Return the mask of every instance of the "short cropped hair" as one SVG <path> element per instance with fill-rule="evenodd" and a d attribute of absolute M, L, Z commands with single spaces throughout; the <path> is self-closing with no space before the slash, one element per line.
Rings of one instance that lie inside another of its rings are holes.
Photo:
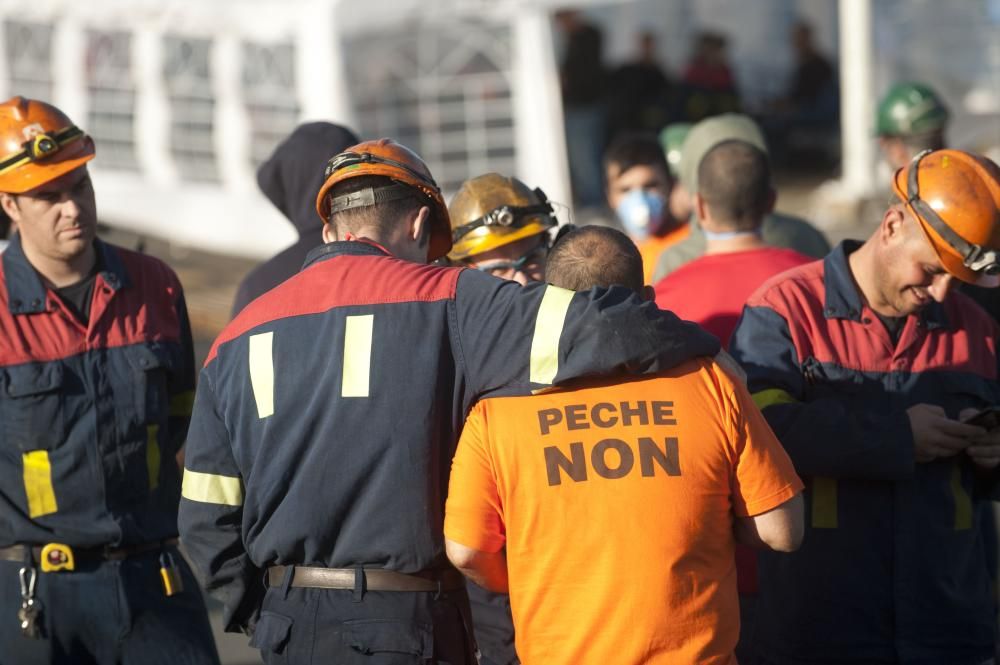
<path fill-rule="evenodd" d="M 672 179 L 663 149 L 656 136 L 643 133 L 626 133 L 618 136 L 613 140 L 604 153 L 603 164 L 606 173 L 613 165 L 622 173 L 636 166 L 651 166 L 661 168 L 668 179 Z"/>
<path fill-rule="evenodd" d="M 643 289 L 644 279 L 642 258 L 636 246 L 624 233 L 612 228 L 601 226 L 584 226 L 570 232 L 558 240 L 550 252 L 546 264 L 546 281 L 555 286 L 575 291 L 587 291 L 594 287 L 607 287 L 615 284 L 622 285 L 638 293 Z"/>
<path fill-rule="evenodd" d="M 747 142 L 728 139 L 716 145 L 705 154 L 698 166 L 698 192 L 711 211 L 713 220 L 731 230 L 746 231 L 758 228 L 768 210 L 772 194 L 770 168 L 767 156 L 763 151 Z"/>
<path fill-rule="evenodd" d="M 412 197 L 396 199 L 364 207 L 352 208 L 331 214 L 328 221 L 338 229 L 352 232 L 369 225 L 385 232 L 394 226 L 400 219 L 418 211 L 421 206 L 430 204 L 429 200 L 418 190 L 414 188 Z M 393 180 L 384 176 L 360 176 L 342 181 L 333 186 L 327 196 L 336 197 L 356 192 L 369 187 L 377 189 L 395 184 Z"/>

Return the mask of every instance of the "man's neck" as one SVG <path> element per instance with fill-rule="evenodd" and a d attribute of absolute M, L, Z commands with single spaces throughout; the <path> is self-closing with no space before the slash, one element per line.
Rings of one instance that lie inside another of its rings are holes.
<path fill-rule="evenodd" d="M 27 247 L 22 246 L 26 258 L 48 287 L 56 289 L 71 285 L 79 282 L 86 278 L 92 271 L 96 262 L 96 248 L 92 243 L 85 251 L 78 256 L 65 260 L 54 259 L 36 254 Z"/>
<path fill-rule="evenodd" d="M 705 254 L 720 254 L 751 250 L 767 247 L 759 232 L 743 232 L 725 237 L 713 237 L 713 232 L 705 228 L 706 246 Z M 716 230 L 714 233 L 725 233 Z"/>

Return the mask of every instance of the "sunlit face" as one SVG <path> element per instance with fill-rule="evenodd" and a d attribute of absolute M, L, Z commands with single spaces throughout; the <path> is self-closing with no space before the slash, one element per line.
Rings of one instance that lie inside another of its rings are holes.
<path fill-rule="evenodd" d="M 84 254 L 95 240 L 97 222 L 95 196 L 90 176 L 86 166 L 82 166 L 25 194 L 14 195 L 6 194 L 1 195 L 4 209 L 16 224 L 22 245 L 27 255 L 55 261 L 70 262 Z"/>
<path fill-rule="evenodd" d="M 542 281 L 544 277 L 545 263 L 547 256 L 548 245 L 544 234 L 537 234 L 475 255 L 464 261 L 466 265 L 491 274 L 502 279 L 512 280 L 524 285 L 532 281 Z"/>
<path fill-rule="evenodd" d="M 946 272 L 933 248 L 919 228 L 919 222 L 907 214 L 903 227 L 897 235 L 885 240 L 884 260 L 880 264 L 880 272 L 878 276 L 878 289 L 884 315 L 901 317 L 916 313 L 932 302 L 943 302 L 956 283 L 956 279 Z"/>
<path fill-rule="evenodd" d="M 660 166 L 650 165 L 636 165 L 622 172 L 616 164 L 610 164 L 606 172 L 608 205 L 610 209 L 616 210 L 623 197 L 634 189 L 638 189 L 659 194 L 665 201 L 670 197 L 671 181 L 669 176 Z"/>

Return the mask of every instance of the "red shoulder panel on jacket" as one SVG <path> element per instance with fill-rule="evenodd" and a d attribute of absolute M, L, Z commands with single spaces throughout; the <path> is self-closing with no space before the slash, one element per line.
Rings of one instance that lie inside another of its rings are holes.
<path fill-rule="evenodd" d="M 181 336 L 180 323 L 175 306 L 182 293 L 179 281 L 171 269 L 158 259 L 117 247 L 113 248 L 120 259 L 127 275 L 128 286 L 114 293 L 99 274 L 95 282 L 91 313 L 92 320 L 86 337 L 78 325 L 71 321 L 65 307 L 51 291 L 47 291 L 48 309 L 45 313 L 15 316 L 9 316 L 5 278 L 0 274 L 0 304 L 3 314 L 0 318 L 0 337 L 6 342 L 0 345 L 0 365 L 13 365 L 29 362 L 50 362 L 96 349 L 112 348 L 150 341 L 178 342 Z"/>
<path fill-rule="evenodd" d="M 861 321 L 844 318 L 827 318 L 824 311 L 826 292 L 822 261 L 790 270 L 766 282 L 751 298 L 747 305 L 768 307 L 785 319 L 799 362 L 809 358 L 862 372 L 881 372 L 900 371 L 914 373 L 933 371 L 965 372 L 995 380 L 997 376 L 997 341 L 1000 331 L 996 322 L 964 294 L 957 292 L 950 294 L 944 305 L 949 326 L 930 330 L 917 329 L 911 320 L 903 332 L 903 344 L 894 347 L 881 323 L 867 307 L 863 308 Z M 915 340 L 916 345 L 905 343 L 906 339 Z"/>
<path fill-rule="evenodd" d="M 418 264 L 387 256 L 355 255 L 344 255 L 324 259 L 309 267 L 247 305 L 240 313 L 220 334 L 213 344 L 205 361 L 205 366 L 215 358 L 219 346 L 262 324 L 281 319 L 324 312 L 337 307 L 413 302 L 432 302 L 454 298 L 458 276 L 462 269 Z"/>

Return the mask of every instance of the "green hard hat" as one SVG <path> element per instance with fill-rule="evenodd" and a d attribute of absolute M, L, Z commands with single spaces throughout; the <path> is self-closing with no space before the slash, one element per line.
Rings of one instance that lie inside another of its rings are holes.
<path fill-rule="evenodd" d="M 659 135 L 659 141 L 664 152 L 671 174 L 676 178 L 679 174 L 679 166 L 681 159 L 681 153 L 684 142 L 693 124 L 689 123 L 673 123 L 663 128 Z"/>
<path fill-rule="evenodd" d="M 881 136 L 903 136 L 927 133 L 942 130 L 948 122 L 949 116 L 948 110 L 935 92 L 923 83 L 905 82 L 894 85 L 885 95 L 878 106 L 876 124 L 877 134 Z"/>

